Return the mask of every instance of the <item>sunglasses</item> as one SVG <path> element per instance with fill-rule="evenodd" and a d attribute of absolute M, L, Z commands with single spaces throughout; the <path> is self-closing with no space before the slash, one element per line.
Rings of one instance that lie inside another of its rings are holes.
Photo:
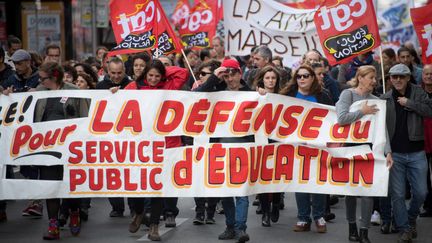
<path fill-rule="evenodd" d="M 202 71 L 198 74 L 200 74 L 200 76 L 204 76 L 212 74 L 211 72 L 206 72 Z"/>
<path fill-rule="evenodd" d="M 301 74 L 303 75 L 298 74 L 296 77 L 297 80 L 299 80 L 303 78 L 303 79 L 307 79 L 312 76 L 310 75 L 312 74 Z"/>
<path fill-rule="evenodd" d="M 403 79 L 407 76 L 403 75 L 392 75 L 390 76 L 391 78 L 396 80 L 397 79 Z"/>

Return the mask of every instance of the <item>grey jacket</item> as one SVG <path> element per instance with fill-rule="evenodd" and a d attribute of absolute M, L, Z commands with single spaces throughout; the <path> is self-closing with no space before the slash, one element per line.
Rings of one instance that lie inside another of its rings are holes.
<path fill-rule="evenodd" d="M 406 105 L 406 109 L 409 111 L 407 120 L 408 124 L 408 134 L 411 141 L 424 141 L 424 136 L 423 117 L 432 117 L 432 100 L 428 98 L 427 93 L 419 86 L 408 83 L 411 88 L 411 93 Z M 396 121 L 396 116 L 395 101 L 393 97 L 393 90 L 390 90 L 381 96 L 381 99 L 387 100 L 386 107 L 387 107 L 386 122 L 389 135 L 389 138 L 392 139 L 395 133 Z"/>
<path fill-rule="evenodd" d="M 63 105 L 64 114 L 66 119 L 78 118 L 83 117 L 87 117 L 89 112 L 90 100 L 82 98 L 68 98 L 66 102 Z M 47 103 L 47 99 L 39 99 L 36 104 L 34 115 L 34 122 L 41 122 L 44 114 Z M 73 84 L 65 83 L 59 90 L 76 90 L 79 88 Z M 41 85 L 36 88 L 37 91 L 47 91 L 48 89 Z"/>

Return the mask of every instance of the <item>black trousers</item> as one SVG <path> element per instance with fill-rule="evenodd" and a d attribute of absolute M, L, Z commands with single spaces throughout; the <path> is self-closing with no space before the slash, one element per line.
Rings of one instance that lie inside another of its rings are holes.
<path fill-rule="evenodd" d="M 279 206 L 281 199 L 281 194 L 283 193 L 262 193 L 264 194 L 259 194 L 259 199 L 263 213 L 264 212 L 270 213 L 270 207 L 272 202 L 274 206 Z"/>
<path fill-rule="evenodd" d="M 196 206 L 195 210 L 197 215 L 204 215 L 205 211 L 207 213 L 207 217 L 210 218 L 214 217 L 216 207 L 217 203 L 220 199 L 221 198 L 210 198 L 200 197 L 196 197 L 194 198 L 196 205 Z M 207 206 L 206 208 L 206 204 L 207 201 Z"/>
<path fill-rule="evenodd" d="M 63 178 L 63 165 L 57 165 L 53 166 L 37 166 L 39 167 L 40 177 L 41 180 L 62 180 Z M 47 206 L 48 218 L 51 219 L 58 219 L 60 208 L 60 199 L 47 199 L 46 202 Z M 79 198 L 70 198 L 68 199 L 64 199 L 63 202 L 69 208 L 73 211 L 75 211 L 80 207 L 81 199 Z"/>

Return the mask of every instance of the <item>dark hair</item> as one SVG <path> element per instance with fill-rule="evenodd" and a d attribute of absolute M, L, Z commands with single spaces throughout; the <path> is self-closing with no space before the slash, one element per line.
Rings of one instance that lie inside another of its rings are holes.
<path fill-rule="evenodd" d="M 96 62 L 99 63 L 99 62 L 95 57 L 91 56 L 90 56 L 84 60 L 84 63 L 91 65 Z"/>
<path fill-rule="evenodd" d="M 0 58 L 4 58 L 3 59 L 5 58 L 5 53 L 4 49 L 0 46 Z"/>
<path fill-rule="evenodd" d="M 29 53 L 31 57 L 31 65 L 37 68 L 43 63 L 43 59 L 42 59 L 41 55 L 34 51 L 29 51 Z"/>
<path fill-rule="evenodd" d="M 402 46 L 398 49 L 397 53 L 399 57 L 400 56 L 402 52 L 409 52 L 411 56 L 412 54 L 411 49 L 408 48 L 404 46 Z"/>
<path fill-rule="evenodd" d="M 286 95 L 293 92 L 297 92 L 298 90 L 297 77 L 299 70 L 304 69 L 306 69 L 313 78 L 314 79 L 311 87 L 309 95 L 316 95 L 322 92 L 322 87 L 319 83 L 317 78 L 313 70 L 310 66 L 306 65 L 302 65 L 295 71 L 293 76 L 292 78 L 285 88 L 280 91 L 280 94 L 285 95 Z"/>
<path fill-rule="evenodd" d="M 54 43 L 51 43 L 49 44 L 45 47 L 45 55 L 48 55 L 48 51 L 51 49 L 58 49 L 61 54 L 61 50 L 60 46 Z"/>
<path fill-rule="evenodd" d="M 207 58 L 205 57 L 210 58 L 211 58 L 211 54 L 210 53 L 212 49 L 213 51 L 213 48 L 205 48 L 201 50 L 199 56 L 201 61 L 203 61 Z"/>
<path fill-rule="evenodd" d="M 146 67 L 143 73 L 137 78 L 136 83 L 139 90 L 142 86 L 145 86 L 144 81 L 145 80 L 148 73 L 151 69 L 156 69 L 161 75 L 161 82 L 164 82 L 166 78 L 166 69 L 164 65 L 161 61 L 157 59 L 153 59 L 153 60 L 149 62 L 149 65 L 146 65 Z"/>
<path fill-rule="evenodd" d="M 63 69 L 64 69 L 64 73 L 68 73 L 72 75 L 70 76 L 72 76 L 74 81 L 77 80 L 78 75 L 76 69 L 70 65 L 62 65 Z"/>
<path fill-rule="evenodd" d="M 309 66 L 314 70 L 317 68 L 324 68 L 325 66 L 321 63 L 315 63 L 317 62 L 313 63 Z"/>
<path fill-rule="evenodd" d="M 10 35 L 7 40 L 8 47 L 11 48 L 12 46 L 12 44 L 22 44 L 21 40 L 17 37 L 12 35 Z"/>
<path fill-rule="evenodd" d="M 86 81 L 88 86 L 89 86 L 89 89 L 95 89 L 96 84 L 93 81 L 90 75 L 83 73 L 80 74 L 76 76 L 79 77 L 81 77 Z"/>
<path fill-rule="evenodd" d="M 91 66 L 89 64 L 83 63 L 78 63 L 74 65 L 75 70 L 77 66 L 81 66 L 86 74 L 90 75 L 96 84 L 98 81 L 98 77 L 97 73 L 95 73 Z"/>
<path fill-rule="evenodd" d="M 390 58 L 394 60 L 396 60 L 396 51 L 395 53 L 394 49 L 390 48 L 387 48 L 383 50 L 382 53 L 387 55 Z"/>
<path fill-rule="evenodd" d="M 47 73 L 49 77 L 56 78 L 56 83 L 60 85 L 63 84 L 63 80 L 64 72 L 63 68 L 57 63 L 55 62 L 45 62 L 39 67 L 39 71 L 41 71 Z"/>
<path fill-rule="evenodd" d="M 269 72 L 273 72 L 276 74 L 277 78 L 276 84 L 274 89 L 274 93 L 279 93 L 280 88 L 280 84 L 281 76 L 279 71 L 278 68 L 272 65 L 268 65 L 260 69 L 259 70 L 259 71 L 255 76 L 253 83 L 255 87 L 259 87 L 264 88 L 264 81 L 263 81 L 265 74 Z"/>
<path fill-rule="evenodd" d="M 101 50 L 109 51 L 108 50 L 108 48 L 104 46 L 100 46 L 96 49 L 96 53 L 94 54 L 98 55 L 96 54 Z"/>
<path fill-rule="evenodd" d="M 274 56 L 272 60 L 272 61 L 276 60 L 280 61 L 283 66 L 283 57 L 279 56 Z"/>
<path fill-rule="evenodd" d="M 220 61 L 213 59 L 211 59 L 207 61 L 202 63 L 198 68 L 197 70 L 200 71 L 205 68 L 208 67 L 210 70 L 212 72 L 218 68 L 220 67 L 221 63 Z"/>
<path fill-rule="evenodd" d="M 180 58 L 179 61 L 179 66 L 184 68 L 188 67 L 186 65 L 186 61 L 184 59 L 188 57 L 186 56 L 190 53 L 195 53 L 197 56 L 197 53 L 191 49 L 190 48 L 186 48 L 185 50 L 184 48 L 184 57 Z M 194 68 L 193 66 L 192 68 Z"/>
<path fill-rule="evenodd" d="M 331 67 L 329 62 L 327 58 L 323 57 L 321 57 L 321 61 L 322 61 L 324 67 Z"/>
<path fill-rule="evenodd" d="M 147 53 L 139 53 L 134 55 L 133 54 L 131 61 L 132 59 L 132 64 L 134 64 L 135 60 L 140 59 L 144 60 L 146 64 L 150 62 L 151 58 Z"/>

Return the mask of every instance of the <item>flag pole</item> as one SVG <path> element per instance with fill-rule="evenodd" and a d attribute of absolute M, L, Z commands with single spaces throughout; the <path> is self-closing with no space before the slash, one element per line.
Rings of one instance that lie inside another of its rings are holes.
<path fill-rule="evenodd" d="M 182 47 L 181 51 L 186 63 L 189 70 L 192 75 L 192 76 L 194 80 L 194 84 L 198 83 L 197 82 L 197 80 L 193 71 L 187 58 L 184 52 L 183 48 Z"/>
<path fill-rule="evenodd" d="M 381 64 L 382 80 L 383 89 L 383 93 L 384 95 L 386 91 L 385 88 L 385 75 L 384 71 L 383 58 L 382 46 L 381 44 L 379 48 L 380 50 L 380 60 Z"/>

